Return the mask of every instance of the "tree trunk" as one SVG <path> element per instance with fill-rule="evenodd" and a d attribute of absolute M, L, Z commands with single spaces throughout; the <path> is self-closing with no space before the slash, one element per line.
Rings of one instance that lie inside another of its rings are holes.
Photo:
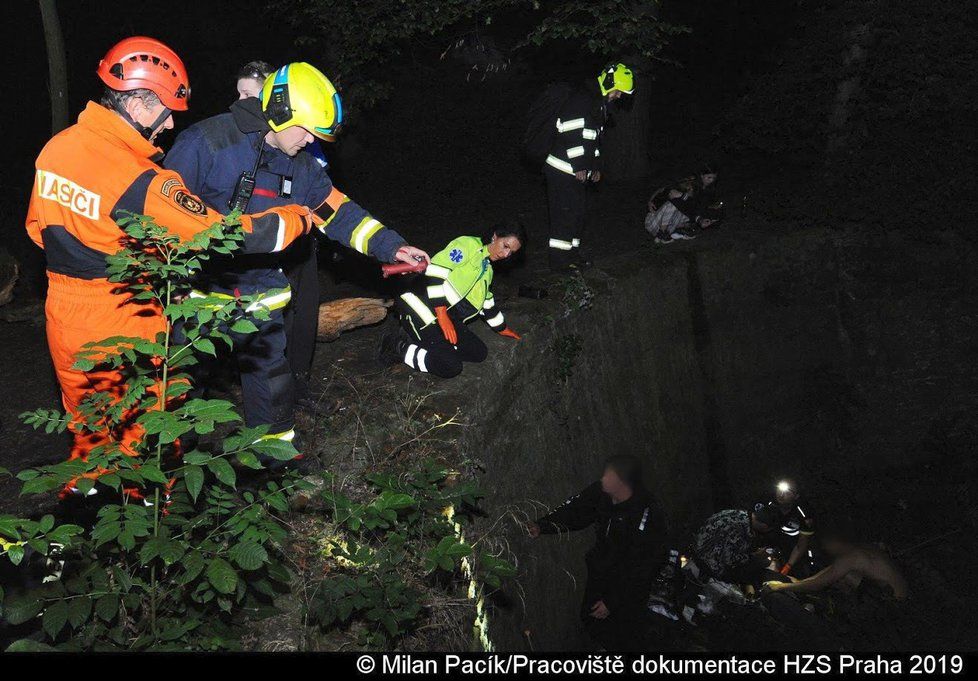
<path fill-rule="evenodd" d="M 69 122 L 67 91 L 67 66 L 64 42 L 57 10 L 56 0 L 39 0 L 46 43 L 49 69 L 49 89 L 51 104 L 51 114 L 52 134 L 56 134 L 68 126 Z"/>
<path fill-rule="evenodd" d="M 652 80 L 649 75 L 635 74 L 635 91 L 627 108 L 611 105 L 611 116 L 613 121 L 606 129 L 601 147 L 603 170 L 603 176 L 610 182 L 620 182 L 642 179 L 648 176 L 650 171 L 650 118 L 652 91 Z"/>

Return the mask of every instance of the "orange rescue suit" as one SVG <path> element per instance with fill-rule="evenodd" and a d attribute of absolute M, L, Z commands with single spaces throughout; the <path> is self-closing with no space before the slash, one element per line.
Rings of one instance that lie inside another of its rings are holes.
<path fill-rule="evenodd" d="M 166 326 L 159 306 L 133 303 L 118 285 L 107 281 L 105 257 L 120 250 L 124 234 L 115 221 L 125 212 L 149 215 L 174 234 L 186 240 L 222 219 L 188 190 L 178 174 L 156 165 L 163 153 L 114 112 L 91 101 L 74 124 L 47 142 L 36 161 L 36 175 L 25 226 L 31 239 L 46 252 L 49 285 L 46 304 L 46 334 L 66 411 L 77 419 L 80 402 L 92 391 L 110 391 L 120 398 L 126 389 L 118 372 L 107 371 L 84 372 L 71 368 L 82 345 L 116 335 L 154 339 Z M 300 206 L 287 206 L 240 218 L 244 233 L 243 251 L 253 253 L 280 251 L 311 228 L 310 211 Z M 85 457 L 94 447 L 116 438 L 125 446 L 140 435 L 131 425 L 116 433 L 83 434 L 76 426 L 71 458 Z"/>

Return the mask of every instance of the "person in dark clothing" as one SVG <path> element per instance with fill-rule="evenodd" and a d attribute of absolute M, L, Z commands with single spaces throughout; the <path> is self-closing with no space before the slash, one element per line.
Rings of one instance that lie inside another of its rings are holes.
<path fill-rule="evenodd" d="M 587 263 L 580 255 L 581 244 L 585 237 L 587 198 L 587 182 L 600 182 L 600 139 L 608 115 L 607 104 L 634 92 L 633 74 L 627 66 L 619 63 L 605 68 L 596 79 L 589 79 L 581 87 L 574 89 L 560 107 L 554 124 L 556 133 L 544 166 L 544 175 L 547 187 L 550 224 L 549 245 L 551 269 L 559 270 Z"/>
<path fill-rule="evenodd" d="M 318 233 L 314 232 L 297 240 L 281 255 L 281 265 L 292 292 L 292 298 L 284 313 L 284 328 L 288 362 L 292 371 L 296 406 L 309 407 L 316 404 L 309 399 L 309 377 L 316 345 L 320 291 L 318 272 Z M 240 99 L 260 98 L 265 81 L 274 70 L 267 62 L 256 60 L 243 65 L 236 74 L 236 90 Z M 312 156 L 324 170 L 328 170 L 328 163 L 318 139 L 305 145 L 303 152 Z"/>
<path fill-rule="evenodd" d="M 618 456 L 608 459 L 601 479 L 567 500 L 559 507 L 528 525 L 530 537 L 582 530 L 591 526 L 595 528 L 596 542 L 586 555 L 588 573 L 581 615 L 588 633 L 607 650 L 637 650 L 643 648 L 646 625 L 646 605 L 653 578 L 665 559 L 666 531 L 663 514 L 643 484 L 639 459 L 631 456 Z"/>
<path fill-rule="evenodd" d="M 323 74 L 307 63 L 298 62 L 281 67 L 264 82 L 261 97 L 236 100 L 228 112 L 202 121 L 181 132 L 165 161 L 166 167 L 178 171 L 206 204 L 221 212 L 262 209 L 296 202 L 313 209 L 318 228 L 328 237 L 383 262 L 429 260 L 426 253 L 408 245 L 399 234 L 383 225 L 335 187 L 321 165 L 306 149 L 316 138 L 332 142 L 342 122 L 342 106 L 334 87 Z M 268 426 L 267 437 L 293 442 L 295 435 L 293 409 L 295 401 L 294 378 L 287 339 L 285 310 L 294 294 L 283 271 L 294 258 L 306 263 L 314 241 L 306 240 L 296 255 L 277 247 L 272 255 L 244 255 L 211 259 L 195 279 L 196 290 L 190 295 L 226 300 L 241 295 L 261 295 L 258 303 L 270 313 L 268 320 L 255 320 L 259 330 L 246 339 L 236 338 L 235 356 L 241 375 L 246 426 Z M 299 294 L 309 293 L 304 281 Z"/>
<path fill-rule="evenodd" d="M 758 588 L 771 568 L 771 560 L 765 550 L 757 548 L 754 543 L 757 533 L 754 523 L 772 523 L 775 519 L 773 512 L 768 509 L 762 509 L 753 516 L 746 511 L 738 509 L 720 510 L 710 516 L 696 534 L 692 548 L 693 559 L 700 573 L 706 577 L 737 584 L 751 584 Z"/>
<path fill-rule="evenodd" d="M 809 503 L 801 495 L 796 484 L 789 480 L 782 480 L 777 483 L 774 495 L 760 499 L 751 506 L 752 524 L 756 531 L 755 545 L 778 550 L 783 565 L 780 569 L 781 574 L 805 577 L 812 573 L 812 539 L 815 533 L 815 519 Z M 762 513 L 767 519 L 766 523 L 761 518 Z"/>

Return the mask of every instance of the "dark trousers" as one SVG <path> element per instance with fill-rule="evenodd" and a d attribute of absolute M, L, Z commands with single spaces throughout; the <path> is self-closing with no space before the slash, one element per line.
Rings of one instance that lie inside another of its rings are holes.
<path fill-rule="evenodd" d="M 581 616 L 586 634 L 605 650 L 612 651 L 639 651 L 647 649 L 649 631 L 646 604 L 648 593 L 641 597 L 636 597 L 634 602 L 605 603 L 611 612 L 606 619 L 598 619 L 590 616 L 591 609 L 596 602 L 606 597 L 589 574 L 585 589 L 585 595 L 581 610 Z"/>
<path fill-rule="evenodd" d="M 241 334 L 225 329 L 232 339 L 234 346 L 231 352 L 240 374 L 245 424 L 249 427 L 269 425 L 268 434 L 281 434 L 293 430 L 294 381 L 286 354 L 286 337 L 282 310 L 271 311 L 268 321 L 253 320 L 259 330 L 251 334 Z M 195 392 L 198 396 L 204 394 L 217 371 L 220 361 L 228 359 L 220 354 L 217 359 L 204 355 L 193 369 Z M 183 337 L 178 331 L 177 339 Z"/>
<path fill-rule="evenodd" d="M 453 378 L 461 373 L 464 362 L 478 363 L 484 361 L 488 354 L 488 349 L 481 339 L 466 327 L 464 321 L 452 316 L 458 339 L 454 346 L 446 340 L 437 322 L 422 328 L 423 324 L 414 311 L 406 306 L 398 299 L 399 321 L 409 340 L 402 360 L 412 368 L 444 378 Z"/>
<path fill-rule="evenodd" d="M 560 267 L 576 262 L 579 257 L 579 244 L 585 237 L 587 201 L 587 192 L 586 183 L 578 180 L 573 176 L 545 165 L 544 174 L 547 187 L 550 227 L 548 246 L 551 266 Z"/>
<path fill-rule="evenodd" d="M 292 299 L 285 312 L 284 323 L 287 342 L 287 355 L 291 371 L 296 380 L 297 397 L 303 397 L 307 387 L 307 378 L 311 368 L 316 345 L 320 293 L 317 252 L 318 244 L 314 235 L 310 234 L 295 241 L 286 254 L 286 260 L 283 270 L 289 281 L 292 292 Z"/>

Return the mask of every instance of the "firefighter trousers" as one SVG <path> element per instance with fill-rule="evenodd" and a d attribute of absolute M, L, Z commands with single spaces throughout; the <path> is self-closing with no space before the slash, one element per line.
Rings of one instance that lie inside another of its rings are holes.
<path fill-rule="evenodd" d="M 251 334 L 242 334 L 227 330 L 233 341 L 232 356 L 240 375 L 245 425 L 249 427 L 268 425 L 268 435 L 275 436 L 291 441 L 294 437 L 294 381 L 289 361 L 286 355 L 286 337 L 283 310 L 272 310 L 268 320 L 251 319 L 259 329 Z M 214 379 L 221 360 L 227 358 L 203 356 L 200 363 L 194 367 L 195 393 L 199 396 L 205 392 Z"/>
<path fill-rule="evenodd" d="M 444 378 L 453 378 L 462 372 L 464 362 L 479 363 L 485 360 L 488 354 L 488 349 L 481 339 L 468 329 L 464 321 L 449 312 L 457 332 L 457 342 L 454 346 L 446 340 L 439 325 L 435 323 L 425 326 L 416 313 L 401 302 L 398 297 L 398 308 L 400 325 L 409 338 L 402 359 L 405 364 L 414 369 Z"/>
<path fill-rule="evenodd" d="M 283 268 L 291 286 L 292 297 L 284 315 L 287 355 L 296 384 L 297 398 L 306 397 L 308 375 L 311 369 L 316 345 L 320 291 L 317 254 L 318 246 L 315 235 L 309 234 L 296 240 L 286 253 L 287 260 Z"/>
<path fill-rule="evenodd" d="M 573 176 L 548 166 L 544 166 L 544 173 L 547 189 L 550 227 L 548 245 L 549 258 L 551 267 L 564 267 L 573 263 L 579 259 L 581 241 L 585 238 L 587 203 L 587 192 L 586 183 L 578 180 Z"/>

